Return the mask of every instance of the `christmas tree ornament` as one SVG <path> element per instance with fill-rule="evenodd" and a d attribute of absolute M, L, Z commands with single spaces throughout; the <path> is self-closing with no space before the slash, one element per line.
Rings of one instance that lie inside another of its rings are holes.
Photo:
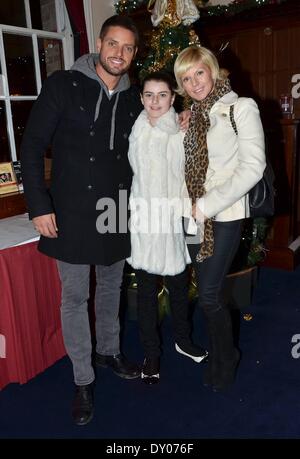
<path fill-rule="evenodd" d="M 150 0 L 148 6 L 148 11 L 151 12 L 151 20 L 154 27 L 156 27 L 163 22 L 164 23 L 172 27 L 175 27 L 180 24 L 181 20 L 177 15 L 176 8 L 176 0 L 155 0 L 153 3 L 153 0 Z M 150 11 L 151 6 L 154 2 L 154 8 Z"/>
<path fill-rule="evenodd" d="M 252 314 L 248 313 L 247 313 L 243 315 L 243 319 L 246 321 L 251 321 L 253 318 Z"/>
<path fill-rule="evenodd" d="M 151 18 L 154 28 L 151 36 L 150 47 L 150 51 L 144 62 L 137 62 L 137 66 L 139 70 L 139 77 L 142 79 L 149 73 L 163 69 L 172 73 L 175 60 L 180 51 L 191 44 L 200 43 L 197 34 L 186 24 L 190 24 L 199 18 L 199 14 L 193 0 L 149 0 L 148 5 L 148 10 L 151 14 Z"/>
<path fill-rule="evenodd" d="M 198 10 L 193 0 L 177 0 L 177 13 L 181 19 L 182 23 L 187 26 L 190 25 L 199 19 L 200 15 Z"/>
<path fill-rule="evenodd" d="M 163 22 L 164 23 L 171 27 L 175 27 L 182 23 L 185 25 L 189 25 L 196 21 L 200 16 L 197 8 L 193 0 L 150 0 L 148 4 L 148 11 L 151 12 L 151 18 L 152 24 L 156 27 Z M 154 5 L 153 9 L 150 8 Z"/>

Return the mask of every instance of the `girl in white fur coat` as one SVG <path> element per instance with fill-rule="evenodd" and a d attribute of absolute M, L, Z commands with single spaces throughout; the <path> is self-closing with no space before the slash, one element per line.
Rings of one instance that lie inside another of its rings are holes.
<path fill-rule="evenodd" d="M 144 349 L 145 358 L 141 376 L 143 381 L 148 384 L 158 383 L 159 379 L 160 343 L 158 327 L 157 275 L 163 275 L 169 292 L 175 338 L 177 351 L 200 363 L 208 353 L 192 343 L 188 306 L 188 277 L 186 265 L 191 262 L 184 238 L 182 220 L 183 214 L 190 211 L 184 176 L 184 155 L 183 140 L 184 134 L 180 131 L 177 114 L 172 106 L 175 98 L 173 80 L 167 73 L 158 72 L 147 76 L 143 82 L 141 97 L 144 109 L 134 124 L 130 137 L 129 160 L 134 173 L 130 197 L 130 208 L 131 212 L 130 225 L 132 253 L 128 261 L 136 271 L 138 286 L 138 317 L 141 341 Z"/>

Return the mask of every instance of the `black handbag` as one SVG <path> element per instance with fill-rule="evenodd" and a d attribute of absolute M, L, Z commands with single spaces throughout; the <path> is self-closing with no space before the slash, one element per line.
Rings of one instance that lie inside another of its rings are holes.
<path fill-rule="evenodd" d="M 275 194 L 273 185 L 275 176 L 271 165 L 267 162 L 262 179 L 248 192 L 249 199 L 250 215 L 252 218 L 263 217 L 270 217 L 274 215 L 274 194 Z"/>
<path fill-rule="evenodd" d="M 270 217 L 274 215 L 274 198 L 275 194 L 274 183 L 275 175 L 271 165 L 267 160 L 267 162 L 263 175 L 263 176 L 257 184 L 248 192 L 249 200 L 250 216 L 251 218 L 266 217 Z M 234 105 L 230 105 L 230 120 L 235 133 L 238 135 L 238 132 L 233 113 L 234 113 Z"/>

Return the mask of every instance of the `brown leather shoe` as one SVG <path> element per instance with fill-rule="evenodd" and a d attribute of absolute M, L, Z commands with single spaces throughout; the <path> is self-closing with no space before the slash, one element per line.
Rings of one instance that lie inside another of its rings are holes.
<path fill-rule="evenodd" d="M 93 417 L 94 411 L 93 388 L 93 383 L 92 384 L 77 386 L 76 384 L 75 395 L 72 406 L 72 416 L 75 424 L 80 426 L 85 425 L 91 421 Z"/>
<path fill-rule="evenodd" d="M 110 367 L 116 375 L 125 379 L 132 379 L 140 377 L 141 371 L 140 367 L 137 364 L 129 362 L 122 354 L 112 355 L 108 356 L 96 353 L 95 362 L 96 366 L 103 367 Z"/>

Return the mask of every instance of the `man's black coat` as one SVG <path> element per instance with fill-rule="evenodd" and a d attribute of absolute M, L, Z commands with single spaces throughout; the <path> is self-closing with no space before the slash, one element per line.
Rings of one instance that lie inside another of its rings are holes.
<path fill-rule="evenodd" d="M 54 212 L 57 218 L 58 238 L 54 239 L 41 237 L 38 249 L 47 255 L 69 263 L 82 264 L 98 264 L 109 265 L 130 255 L 130 239 L 126 218 L 128 206 L 126 192 L 129 196 L 132 174 L 127 157 L 128 147 L 128 139 L 133 123 L 142 109 L 138 89 L 133 87 L 120 91 L 116 102 L 117 93 L 110 98 L 106 92 L 102 90 L 101 101 L 99 97 L 101 86 L 99 82 L 78 71 L 59 71 L 50 76 L 44 84 L 40 95 L 34 105 L 24 134 L 21 151 L 22 172 L 25 194 L 31 218 Z M 111 225 L 109 232 L 100 235 L 95 224 L 102 211 L 95 209 L 99 198 L 108 198 L 106 202 L 116 217 L 116 222 L 108 221 L 104 222 Z M 52 147 L 52 160 L 51 187 L 48 191 L 44 183 L 43 164 L 44 153 L 50 143 Z M 94 122 L 96 105 L 100 101 L 98 118 Z M 119 205 L 119 192 L 123 204 Z M 111 139 L 114 149 L 110 149 Z M 119 221 L 121 212 L 123 221 Z"/>

